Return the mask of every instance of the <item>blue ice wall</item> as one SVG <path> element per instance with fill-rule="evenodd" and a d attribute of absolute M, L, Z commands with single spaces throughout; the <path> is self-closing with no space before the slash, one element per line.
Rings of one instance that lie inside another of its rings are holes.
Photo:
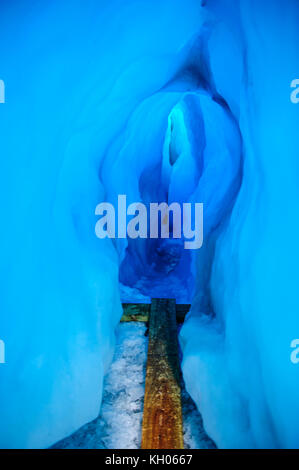
<path fill-rule="evenodd" d="M 192 1 L 77 1 L 51 1 L 1 2 L 0 33 L 2 46 L 0 74 L 6 85 L 6 103 L 0 105 L 1 190 L 3 203 L 1 222 L 1 313 L 0 336 L 6 347 L 6 364 L 0 365 L 0 447 L 47 447 L 98 415 L 101 402 L 102 380 L 113 350 L 114 328 L 121 315 L 118 282 L 118 253 L 110 241 L 97 239 L 94 232 L 96 205 L 105 199 L 111 180 L 102 181 L 100 169 L 104 158 L 136 107 L 146 98 L 155 93 L 172 78 L 184 58 L 182 49 L 201 24 L 200 5 Z M 186 10 L 182 18 L 182 7 Z"/>
<path fill-rule="evenodd" d="M 148 263 L 153 248 L 140 240 L 128 247 L 128 240 L 98 240 L 94 234 L 96 204 L 105 200 L 114 202 L 118 194 L 126 193 L 129 201 L 148 201 L 168 195 L 169 200 L 205 202 L 204 245 L 181 269 L 189 269 L 196 287 L 191 312 L 182 330 L 183 370 L 187 388 L 201 410 L 207 431 L 220 447 L 298 447 L 298 370 L 290 361 L 289 341 L 298 336 L 297 204 L 298 196 L 296 135 L 299 109 L 290 100 L 290 83 L 297 76 L 298 3 L 294 0 L 272 2 L 252 0 L 157 0 L 21 1 L 0 3 L 0 37 L 2 45 L 0 76 L 5 82 L 6 102 L 0 105 L 1 190 L 3 202 L 1 224 L 1 309 L 0 338 L 5 341 L 6 364 L 0 364 L 0 447 L 47 447 L 96 417 L 100 408 L 103 376 L 112 357 L 115 327 L 121 315 L 118 281 L 119 267 L 129 253 L 132 268 L 123 274 L 131 284 Z"/>
<path fill-rule="evenodd" d="M 296 217 L 298 198 L 298 148 L 297 133 L 299 108 L 290 101 L 292 77 L 298 76 L 298 33 L 299 7 L 298 2 L 245 1 L 206 2 L 215 23 L 207 44 L 211 75 L 216 88 L 229 105 L 239 124 L 242 137 L 244 162 L 242 184 L 230 218 L 217 236 L 212 264 L 212 274 L 203 299 L 203 286 L 199 283 L 191 314 L 183 329 L 181 339 L 184 351 L 183 369 L 187 386 L 202 412 L 207 431 L 220 447 L 248 447 L 299 448 L 298 420 L 299 412 L 298 394 L 299 376 L 297 366 L 290 361 L 292 339 L 297 338 L 299 329 L 298 306 L 298 221 Z M 208 244 L 198 257 L 198 270 L 202 270 L 201 258 L 205 252 L 210 253 Z M 206 297 L 210 298 L 210 305 L 206 305 Z"/>

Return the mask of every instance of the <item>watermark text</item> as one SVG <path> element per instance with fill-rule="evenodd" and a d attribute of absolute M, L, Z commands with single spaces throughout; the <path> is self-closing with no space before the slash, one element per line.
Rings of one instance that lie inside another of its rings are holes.
<path fill-rule="evenodd" d="M 295 89 L 291 92 L 290 98 L 292 103 L 294 104 L 298 104 L 299 102 L 299 79 L 294 79 L 291 83 L 290 87 Z"/>
<path fill-rule="evenodd" d="M 5 344 L 3 340 L 0 340 L 0 364 L 4 364 L 5 362 Z"/>
<path fill-rule="evenodd" d="M 169 205 L 165 202 L 159 203 L 150 203 L 148 208 L 142 202 L 134 202 L 127 207 L 126 195 L 118 195 L 117 211 L 113 204 L 105 202 L 98 204 L 94 213 L 101 217 L 96 224 L 95 229 L 96 236 L 101 239 L 107 238 L 126 238 L 127 236 L 132 239 L 141 238 L 148 238 L 155 239 L 159 238 L 166 239 L 171 237 L 175 239 L 184 238 L 184 249 L 200 249 L 203 243 L 203 203 L 185 203 L 181 204 L 174 202 Z M 134 216 L 128 222 L 127 216 Z"/>
<path fill-rule="evenodd" d="M 5 102 L 5 86 L 4 81 L 0 79 L 0 104 L 4 104 Z"/>

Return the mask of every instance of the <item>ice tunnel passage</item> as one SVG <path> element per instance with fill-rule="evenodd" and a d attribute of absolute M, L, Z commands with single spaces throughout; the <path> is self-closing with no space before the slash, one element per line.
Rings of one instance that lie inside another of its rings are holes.
<path fill-rule="evenodd" d="M 202 263 L 197 266 L 197 274 L 192 262 L 198 255 L 196 251 L 185 249 L 183 239 L 173 239 L 174 222 L 170 215 L 170 238 L 155 239 L 147 238 L 127 239 L 127 246 L 121 245 L 120 281 L 122 285 L 137 289 L 145 296 L 175 298 L 180 303 L 191 303 L 196 275 L 201 276 L 203 300 L 209 298 L 208 293 L 209 270 L 213 260 L 213 245 L 216 241 L 215 229 L 221 227 L 230 212 L 241 182 L 241 141 L 238 127 L 228 108 L 216 102 L 208 92 L 203 89 L 191 92 L 175 91 L 175 82 L 172 81 L 172 90 L 165 89 L 141 103 L 131 117 L 117 149 L 118 155 L 109 156 L 109 160 L 104 167 L 102 178 L 106 180 L 105 172 L 111 174 L 109 163 L 113 157 L 112 178 L 115 182 L 114 194 L 108 188 L 110 200 L 115 201 L 120 187 L 123 194 L 129 194 L 130 202 L 141 201 L 147 206 L 152 202 L 172 204 L 199 201 L 204 204 L 204 235 L 205 245 L 201 250 Z M 133 176 L 131 179 L 123 169 L 128 165 Z M 155 123 L 149 122 L 155 114 Z"/>
<path fill-rule="evenodd" d="M 295 215 L 298 210 L 298 106 L 291 102 L 289 85 L 298 75 L 298 1 L 224 0 L 113 0 L 19 2 L 12 8 L 8 1 L 0 4 L 1 68 L 5 85 L 5 104 L 0 104 L 1 188 L 3 195 L 1 242 L 1 310 L 0 337 L 5 343 L 5 364 L 0 366 L 0 446 L 4 448 L 48 447 L 98 417 L 102 401 L 103 381 L 112 361 L 116 328 L 122 315 L 121 294 L 148 293 L 154 284 L 156 296 L 160 287 L 169 294 L 169 286 L 184 286 L 184 293 L 175 288 L 176 294 L 191 297 L 192 309 L 181 330 L 182 368 L 187 388 L 202 415 L 205 428 L 218 447 L 298 447 L 299 383 L 298 369 L 289 359 L 289 342 L 298 335 L 299 281 L 298 224 Z M 115 203 L 118 194 L 126 194 L 129 201 L 199 201 L 204 203 L 204 245 L 199 251 L 183 250 L 176 242 L 139 240 L 98 240 L 94 233 L 96 204 L 106 200 Z M 114 370 L 113 381 L 117 379 L 120 370 Z M 133 368 L 141 364 L 131 359 Z M 152 275 L 145 283 L 144 273 Z M 119 277 L 124 290 L 120 292 Z"/>
<path fill-rule="evenodd" d="M 175 92 L 163 91 L 141 104 L 133 114 L 121 138 L 121 145 L 117 147 L 118 155 L 109 155 L 113 164 L 113 169 L 119 177 L 125 175 L 119 186 L 119 179 L 115 187 L 116 193 L 109 199 L 116 201 L 117 191 L 120 186 L 122 193 L 131 195 L 131 201 L 141 201 L 148 207 L 151 201 L 172 203 L 178 201 L 181 205 L 186 201 L 203 201 L 208 211 L 205 215 L 205 236 L 204 246 L 198 251 L 185 249 L 184 240 L 173 238 L 175 220 L 169 216 L 170 238 L 162 239 L 138 238 L 134 239 L 126 238 L 127 246 L 122 246 L 119 276 L 122 301 L 131 303 L 150 302 L 151 298 L 174 298 L 179 303 L 191 303 L 193 298 L 195 282 L 200 284 L 199 292 L 201 313 L 211 316 L 215 315 L 209 290 L 209 281 L 217 237 L 231 211 L 241 183 L 241 140 L 238 126 L 224 102 L 215 101 L 207 91 L 202 89 L 191 92 Z M 205 433 L 201 419 L 194 411 L 192 402 L 182 381 L 184 442 L 188 449 L 192 445 L 197 448 L 213 448 L 214 444 Z M 133 424 L 137 435 L 133 445 L 140 445 L 140 422 Z M 154 114 L 157 119 L 155 126 L 151 125 L 151 132 L 148 136 L 148 118 Z M 128 164 L 132 174 L 139 177 L 130 179 L 124 169 Z M 105 416 L 106 400 L 104 394 L 103 411 Z M 71 441 L 65 441 L 61 446 L 69 446 Z M 196 431 L 192 423 L 197 422 Z M 195 281 L 199 274 L 200 281 Z M 135 342 L 131 341 L 131 349 Z M 129 442 L 127 437 L 123 442 Z"/>
<path fill-rule="evenodd" d="M 224 101 L 217 103 L 205 89 L 191 91 L 163 90 L 140 103 L 129 119 L 124 131 L 113 144 L 117 152 L 109 149 L 101 170 L 101 179 L 104 185 L 108 176 L 110 180 L 106 189 L 109 201 L 116 201 L 118 194 L 129 195 L 129 202 L 139 201 L 148 206 L 152 201 L 182 204 L 187 201 L 203 201 L 208 210 L 205 234 L 209 239 L 200 250 L 208 246 L 208 253 L 201 259 L 200 272 L 206 274 L 201 279 L 202 309 L 206 315 L 213 315 L 208 283 L 217 235 L 231 211 L 241 180 L 241 141 L 238 127 Z M 116 356 L 106 377 L 101 413 L 97 419 L 68 438 L 56 444 L 55 448 L 69 448 L 91 446 L 111 446 L 120 445 L 139 448 L 141 443 L 141 418 L 143 411 L 145 350 L 142 326 L 122 324 L 117 334 Z M 170 216 L 168 221 L 170 228 L 170 238 L 160 239 L 142 238 L 113 240 L 120 252 L 120 266 L 119 270 L 121 301 L 130 303 L 149 302 L 152 297 L 175 298 L 178 303 L 191 303 L 198 269 L 194 265 L 200 251 L 186 249 L 182 238 L 174 239 L 176 218 Z M 182 382 L 183 430 L 185 447 L 213 448 L 214 444 L 205 433 L 201 419 Z M 111 408 L 117 411 L 119 419 L 112 418 Z M 136 374 L 136 362 L 138 367 L 143 366 L 143 373 Z M 155 125 L 149 121 L 154 114 L 156 119 Z M 123 384 L 120 377 L 127 376 Z M 109 434 L 105 435 L 105 429 L 110 429 Z M 131 356 L 138 359 L 133 363 Z"/>

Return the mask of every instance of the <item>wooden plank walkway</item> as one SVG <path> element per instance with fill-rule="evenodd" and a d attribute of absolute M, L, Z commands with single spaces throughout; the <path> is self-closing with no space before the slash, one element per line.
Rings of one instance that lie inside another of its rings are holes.
<path fill-rule="evenodd" d="M 148 322 L 150 312 L 151 304 L 141 304 L 143 303 L 137 304 L 124 303 L 122 304 L 123 310 L 123 316 L 122 316 L 120 321 L 123 322 L 130 322 L 134 321 L 143 322 Z"/>
<path fill-rule="evenodd" d="M 148 322 L 149 320 L 151 305 L 150 303 L 145 304 L 145 303 L 134 304 L 132 303 L 123 303 L 123 315 L 120 321 L 123 322 L 137 321 L 140 322 Z M 190 304 L 176 304 L 176 317 L 177 323 L 183 323 L 186 315 L 190 308 Z"/>
<path fill-rule="evenodd" d="M 177 327 L 176 316 L 176 302 L 172 299 L 152 299 L 149 322 L 149 339 L 147 367 L 142 432 L 142 449 L 183 449 L 182 411 L 181 406 L 180 371 L 180 366 L 178 352 Z"/>

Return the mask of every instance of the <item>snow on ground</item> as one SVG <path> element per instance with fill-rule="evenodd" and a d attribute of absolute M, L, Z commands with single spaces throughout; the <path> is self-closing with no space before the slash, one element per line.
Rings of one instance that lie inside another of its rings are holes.
<path fill-rule="evenodd" d="M 102 407 L 99 417 L 95 420 L 85 425 L 72 435 L 56 444 L 52 448 L 70 449 L 139 449 L 141 444 L 141 431 L 145 382 L 147 349 L 148 341 L 145 335 L 146 327 L 143 323 L 132 322 L 119 324 L 116 331 L 116 347 L 113 361 L 105 378 Z M 185 448 L 212 448 L 213 444 L 206 435 L 203 429 L 201 418 L 193 402 L 182 385 L 182 402 L 184 425 L 184 434 Z"/>
<path fill-rule="evenodd" d="M 140 447 L 144 389 L 146 369 L 147 340 L 145 336 L 146 326 L 142 323 L 119 323 L 116 332 L 116 347 L 113 361 L 104 380 L 103 399 L 100 415 L 96 420 L 82 427 L 72 435 L 56 444 L 54 448 L 72 449 L 76 448 L 87 449 L 136 449 Z"/>
<path fill-rule="evenodd" d="M 185 449 L 210 449 L 215 448 L 215 445 L 211 439 L 207 435 L 204 429 L 203 425 L 202 418 L 197 409 L 195 404 L 186 390 L 185 385 L 182 380 L 181 390 L 182 392 L 182 402 L 183 424 L 183 429 L 184 445 Z"/>

